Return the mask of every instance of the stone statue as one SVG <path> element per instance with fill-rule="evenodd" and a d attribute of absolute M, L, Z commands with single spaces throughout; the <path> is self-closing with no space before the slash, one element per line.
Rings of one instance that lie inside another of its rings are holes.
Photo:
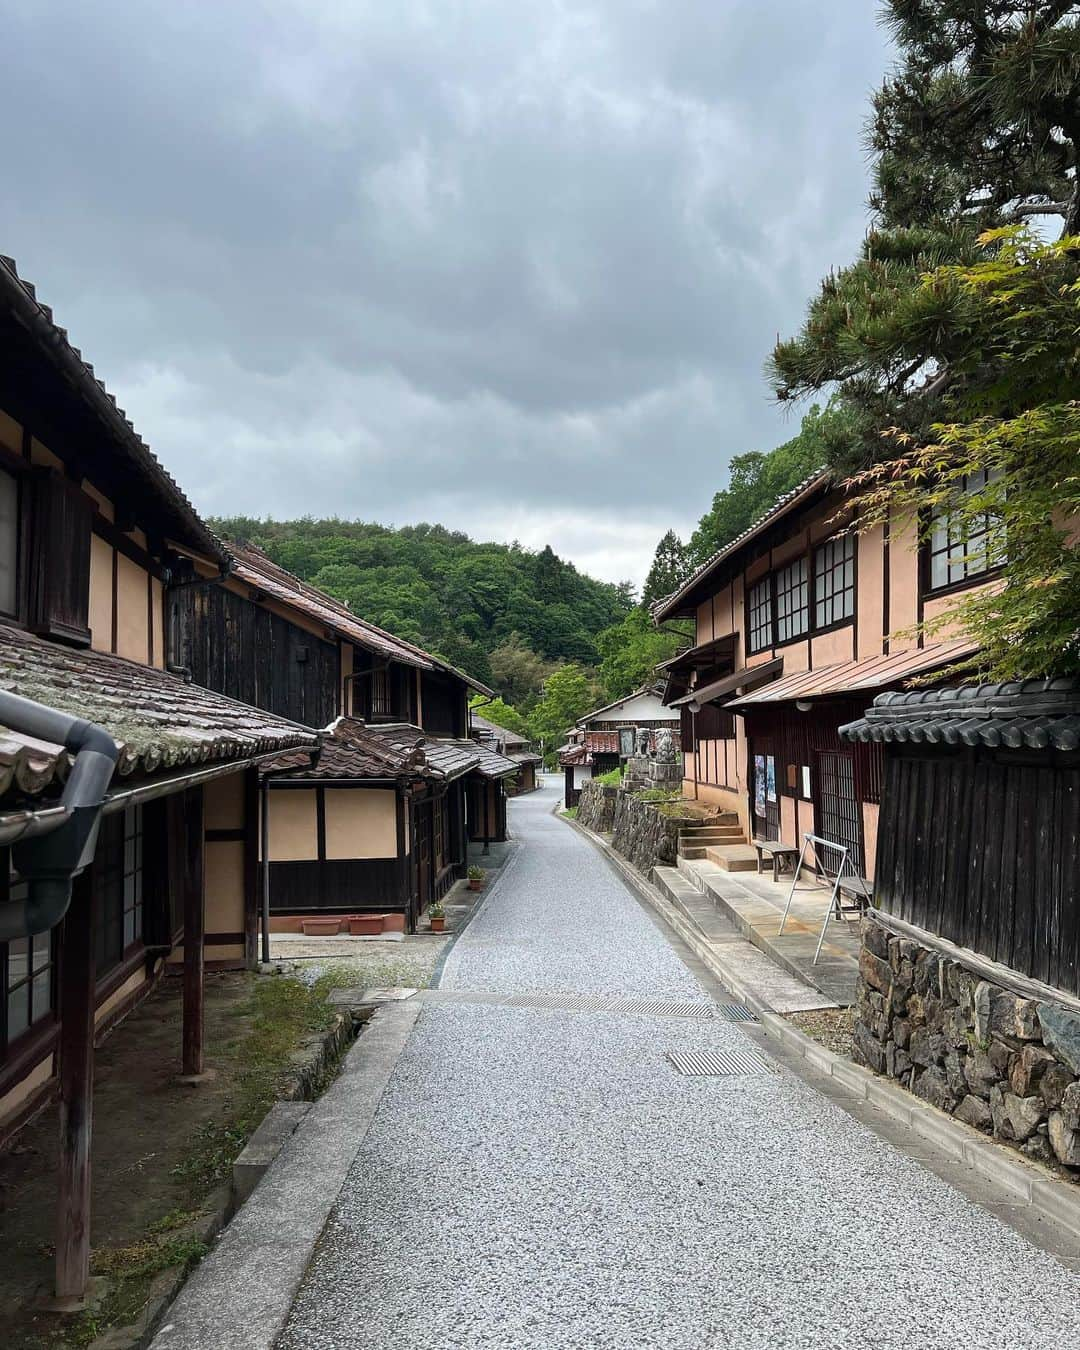
<path fill-rule="evenodd" d="M 656 744 L 656 762 L 665 764 L 675 764 L 677 756 L 671 730 L 664 728 L 657 731 Z"/>
<path fill-rule="evenodd" d="M 636 732 L 637 752 L 638 756 L 644 756 L 648 755 L 650 734 L 648 728 L 638 728 Z"/>

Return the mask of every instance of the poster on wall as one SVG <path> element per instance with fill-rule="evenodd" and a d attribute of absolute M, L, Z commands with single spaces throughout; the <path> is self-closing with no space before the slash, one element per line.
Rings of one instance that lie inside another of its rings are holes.
<path fill-rule="evenodd" d="M 754 755 L 755 809 L 758 815 L 764 815 L 765 807 L 765 755 Z"/>
<path fill-rule="evenodd" d="M 766 756 L 766 797 L 769 802 L 777 802 L 777 797 L 775 775 L 775 760 L 773 756 Z"/>

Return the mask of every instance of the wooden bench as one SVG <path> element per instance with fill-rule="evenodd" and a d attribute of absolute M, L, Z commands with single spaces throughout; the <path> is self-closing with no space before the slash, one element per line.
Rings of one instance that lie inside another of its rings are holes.
<path fill-rule="evenodd" d="M 793 871 L 801 848 L 785 844 L 778 840 L 755 839 L 750 842 L 757 852 L 757 874 L 761 874 L 763 870 L 764 858 L 766 854 L 770 857 L 772 865 L 772 878 L 774 883 L 779 881 L 779 871 L 782 866 L 786 867 L 789 871 Z"/>

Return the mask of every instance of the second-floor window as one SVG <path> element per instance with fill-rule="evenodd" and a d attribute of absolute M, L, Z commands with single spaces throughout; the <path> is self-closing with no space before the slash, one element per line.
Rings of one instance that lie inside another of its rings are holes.
<path fill-rule="evenodd" d="M 0 615 L 15 616 L 18 606 L 17 582 L 19 537 L 19 485 L 16 476 L 0 468 Z"/>
<path fill-rule="evenodd" d="M 748 604 L 749 652 L 755 653 L 773 645 L 772 576 L 767 576 L 750 588 L 748 595 Z"/>
<path fill-rule="evenodd" d="M 392 701 L 390 672 L 387 667 L 381 667 L 373 670 L 371 678 L 371 718 L 388 717 L 392 715 Z"/>
<path fill-rule="evenodd" d="M 778 643 L 782 643 L 805 634 L 809 628 L 809 589 L 807 559 L 803 557 L 776 572 L 776 622 Z"/>
<path fill-rule="evenodd" d="M 846 535 L 827 541 L 815 551 L 814 562 L 815 628 L 820 629 L 827 628 L 852 616 L 854 612 L 855 565 L 853 536 Z"/>
<path fill-rule="evenodd" d="M 991 540 L 992 519 L 989 513 L 963 519 L 957 513 L 941 512 L 933 518 L 927 550 L 927 575 L 929 589 L 934 590 L 953 586 L 983 575 L 999 565 L 1003 560 L 994 550 Z M 981 470 L 963 477 L 964 493 L 972 494 L 982 490 L 988 482 L 987 472 Z"/>

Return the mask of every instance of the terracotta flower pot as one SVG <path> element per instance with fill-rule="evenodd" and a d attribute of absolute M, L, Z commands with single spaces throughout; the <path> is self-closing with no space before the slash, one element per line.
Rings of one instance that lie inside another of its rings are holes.
<path fill-rule="evenodd" d="M 484 884 L 482 879 L 469 879 L 468 886 L 471 891 L 480 891 Z"/>
<path fill-rule="evenodd" d="M 383 919 L 381 915 L 362 915 L 360 916 L 351 916 L 349 920 L 349 934 L 354 935 L 379 935 L 383 930 Z"/>
<path fill-rule="evenodd" d="M 445 916 L 430 917 L 430 927 L 432 932 L 440 933 L 445 931 Z"/>
<path fill-rule="evenodd" d="M 338 935 L 340 928 L 340 920 L 336 918 L 325 918 L 307 918 L 302 920 L 302 930 L 305 936 L 329 936 Z"/>

